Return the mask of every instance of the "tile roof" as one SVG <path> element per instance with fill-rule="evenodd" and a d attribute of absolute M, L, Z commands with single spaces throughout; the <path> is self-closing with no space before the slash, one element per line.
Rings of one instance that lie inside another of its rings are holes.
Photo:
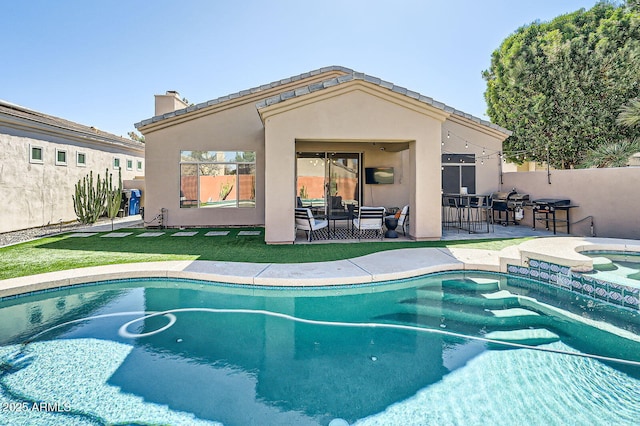
<path fill-rule="evenodd" d="M 115 144 L 128 146 L 132 148 L 140 149 L 144 149 L 144 144 L 133 140 L 102 131 L 94 127 L 84 125 L 64 119 L 32 110 L 0 99 L 0 116 L 7 116 L 38 123 L 43 125 L 74 132 L 80 136 L 89 138 L 98 139 Z"/>
<path fill-rule="evenodd" d="M 328 72 L 339 71 L 346 73 L 344 75 L 290 90 L 262 100 L 255 105 L 258 110 L 287 100 L 355 80 L 364 81 L 414 99 L 454 115 L 456 115 L 506 134 L 511 135 L 512 132 L 502 127 L 459 110 L 416 92 L 372 76 L 341 66 L 330 66 L 291 77 L 215 99 L 172 112 L 150 118 L 135 124 L 136 128 L 194 111 L 247 95 L 259 92 Z"/>

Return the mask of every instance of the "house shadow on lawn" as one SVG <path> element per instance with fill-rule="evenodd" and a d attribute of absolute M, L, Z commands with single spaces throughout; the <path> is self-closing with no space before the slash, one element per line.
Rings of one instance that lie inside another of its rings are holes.
<path fill-rule="evenodd" d="M 236 252 L 251 248 L 264 246 L 264 228 L 228 228 L 168 229 L 158 230 L 126 228 L 111 232 L 102 232 L 87 236 L 72 236 L 79 233 L 70 233 L 57 240 L 35 245 L 34 248 L 96 252 L 151 254 L 196 256 L 206 260 L 228 250 Z"/>
<path fill-rule="evenodd" d="M 405 248 L 419 248 L 423 247 L 440 248 L 451 246 L 476 248 L 499 249 L 510 244 L 511 239 L 479 239 L 459 241 L 397 242 L 377 242 L 309 244 L 281 245 L 267 245 L 264 241 L 264 228 L 199 228 L 181 230 L 177 229 L 152 230 L 148 229 L 132 229 L 128 228 L 112 232 L 105 232 L 83 237 L 72 237 L 70 233 L 56 240 L 34 245 L 36 249 L 85 251 L 88 257 L 93 257 L 102 252 L 106 258 L 111 255 L 125 261 L 144 261 L 185 259 L 265 263 L 294 263 L 328 261 L 353 258 L 377 252 Z M 110 234 L 129 234 L 121 237 L 105 237 Z M 156 236 L 140 236 L 144 234 L 164 233 Z M 259 235 L 241 235 L 252 232 L 260 232 Z M 121 259 L 128 254 L 132 254 L 130 259 Z M 225 231 L 229 231 L 226 235 L 222 235 Z"/>

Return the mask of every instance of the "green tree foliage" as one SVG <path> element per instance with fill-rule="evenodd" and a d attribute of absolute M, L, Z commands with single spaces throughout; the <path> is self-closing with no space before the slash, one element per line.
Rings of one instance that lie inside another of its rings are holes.
<path fill-rule="evenodd" d="M 571 168 L 582 163 L 588 151 L 597 149 L 601 145 L 611 144 L 639 136 L 640 129 L 617 126 L 616 120 L 619 109 L 631 99 L 640 96 L 640 13 L 630 0 L 626 5 L 617 6 L 607 2 L 599 3 L 589 10 L 582 10 L 558 17 L 547 23 L 534 23 L 520 28 L 505 40 L 493 54 L 490 69 L 482 72 L 487 84 L 485 95 L 488 106 L 488 114 L 492 121 L 515 132 L 505 142 L 505 152 L 524 151 L 533 161 L 546 161 L 548 147 L 551 166 L 558 168 Z M 506 155 L 509 160 L 516 160 L 515 155 Z"/>
<path fill-rule="evenodd" d="M 593 167 L 597 168 L 610 167 L 622 167 L 627 166 L 630 156 L 639 151 L 640 151 L 640 139 L 635 139 L 633 140 L 624 140 L 617 142 L 607 144 L 603 144 L 593 149 L 588 150 L 581 166 L 586 167 Z"/>
<path fill-rule="evenodd" d="M 145 138 L 143 135 L 139 135 L 139 134 L 133 131 L 127 133 L 130 139 L 138 142 L 145 143 Z"/>
<path fill-rule="evenodd" d="M 617 123 L 623 126 L 630 127 L 635 127 L 640 126 L 640 98 L 635 98 L 631 100 L 621 108 L 620 113 L 617 118 Z"/>

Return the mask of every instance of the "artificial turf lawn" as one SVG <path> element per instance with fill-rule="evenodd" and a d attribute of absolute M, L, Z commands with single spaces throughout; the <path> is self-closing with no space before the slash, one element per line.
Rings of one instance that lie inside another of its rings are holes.
<path fill-rule="evenodd" d="M 136 235 L 150 230 L 126 228 L 116 232 L 133 232 L 130 236 L 119 238 L 102 238 L 106 232 L 83 238 L 71 238 L 66 234 L 44 238 L 11 246 L 0 248 L 0 279 L 4 279 L 68 269 L 111 264 L 175 260 L 208 260 L 265 263 L 295 263 L 338 260 L 358 257 L 380 251 L 404 248 L 431 247 L 458 247 L 497 250 L 523 242 L 530 238 L 508 239 L 416 242 L 375 242 L 315 244 L 277 245 L 264 244 L 264 228 L 190 229 L 199 233 L 194 236 L 184 237 L 172 236 L 178 229 L 166 229 L 164 236 L 137 238 Z M 261 230 L 260 236 L 239 236 L 238 232 L 244 230 Z M 227 236 L 204 236 L 211 230 L 230 230 Z"/>

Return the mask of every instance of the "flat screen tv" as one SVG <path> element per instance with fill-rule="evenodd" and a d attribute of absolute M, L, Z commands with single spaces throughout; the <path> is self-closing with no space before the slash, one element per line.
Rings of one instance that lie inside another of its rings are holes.
<path fill-rule="evenodd" d="M 365 168 L 365 184 L 394 184 L 394 171 L 393 167 L 373 167 L 371 168 Z"/>

